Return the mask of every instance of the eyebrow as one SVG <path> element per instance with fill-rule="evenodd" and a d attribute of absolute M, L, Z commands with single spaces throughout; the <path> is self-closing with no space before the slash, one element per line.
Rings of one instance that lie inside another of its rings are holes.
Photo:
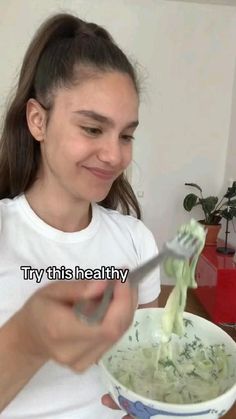
<path fill-rule="evenodd" d="M 88 117 L 97 121 L 98 122 L 105 124 L 112 127 L 115 125 L 114 121 L 110 118 L 106 116 L 100 114 L 94 111 L 90 110 L 76 110 L 78 111 L 73 111 L 73 113 Z M 137 120 L 135 121 L 133 121 L 127 124 L 126 129 L 129 128 L 135 128 L 139 125 L 139 121 Z"/>

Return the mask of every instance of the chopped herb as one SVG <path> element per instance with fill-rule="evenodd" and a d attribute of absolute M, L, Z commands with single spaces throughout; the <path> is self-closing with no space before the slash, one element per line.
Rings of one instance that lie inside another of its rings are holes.
<path fill-rule="evenodd" d="M 188 327 L 186 326 L 191 325 L 193 328 L 193 324 L 191 320 L 187 319 L 183 319 L 185 327 Z"/>
<path fill-rule="evenodd" d="M 179 261 L 174 258 L 167 258 L 165 268 L 170 271 L 177 281 L 176 287 L 167 303 L 168 309 L 163 316 L 167 315 L 162 322 L 162 329 L 163 333 L 159 338 L 159 349 L 156 344 L 150 343 L 150 347 L 141 347 L 141 336 L 137 320 L 134 325 L 135 334 L 128 336 L 129 342 L 140 342 L 134 349 L 130 347 L 118 355 L 119 359 L 108 365 L 111 371 L 123 385 L 140 394 L 154 400 L 166 401 L 170 403 L 194 403 L 206 401 L 218 396 L 228 389 L 235 382 L 235 373 L 231 367 L 223 344 L 205 345 L 198 336 L 189 336 L 188 327 L 192 326 L 191 332 L 195 333 L 195 324 L 187 318 L 183 319 L 183 311 L 185 304 L 187 287 L 194 286 L 194 275 L 197 259 L 204 245 L 205 237 L 204 228 L 192 219 L 190 224 L 183 226 L 181 232 L 190 232 L 200 241 L 199 252 L 194 255 L 193 260 Z M 179 337 L 178 342 L 171 338 L 173 334 L 185 336 L 183 340 Z M 153 317 L 146 315 L 145 320 Z M 164 334 L 165 343 L 161 342 Z"/>
<path fill-rule="evenodd" d="M 192 371 L 186 374 L 189 376 L 192 376 L 200 378 L 203 378 L 198 374 L 196 373 L 194 369 L 193 371 Z"/>

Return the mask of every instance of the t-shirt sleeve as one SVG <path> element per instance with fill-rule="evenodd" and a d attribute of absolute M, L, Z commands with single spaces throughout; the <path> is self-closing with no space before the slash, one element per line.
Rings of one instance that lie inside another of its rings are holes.
<path fill-rule="evenodd" d="M 137 249 L 139 260 L 139 264 L 141 264 L 158 254 L 158 249 L 153 235 L 150 230 L 146 227 L 142 221 L 139 221 L 138 224 L 136 239 L 137 239 Z M 149 274 L 143 279 L 139 286 L 139 295 L 138 304 L 144 304 L 149 303 L 157 298 L 160 292 L 160 270 L 158 266 Z"/>

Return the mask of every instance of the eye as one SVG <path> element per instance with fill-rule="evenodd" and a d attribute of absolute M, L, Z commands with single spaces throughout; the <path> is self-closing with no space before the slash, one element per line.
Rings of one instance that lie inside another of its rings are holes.
<path fill-rule="evenodd" d="M 89 127 L 81 126 L 82 130 L 86 132 L 88 134 L 93 137 L 100 135 L 102 133 L 101 129 L 93 127 Z"/>
<path fill-rule="evenodd" d="M 122 140 L 124 140 L 124 142 L 128 143 L 132 141 L 133 139 L 134 141 L 134 137 L 131 135 L 122 135 Z"/>

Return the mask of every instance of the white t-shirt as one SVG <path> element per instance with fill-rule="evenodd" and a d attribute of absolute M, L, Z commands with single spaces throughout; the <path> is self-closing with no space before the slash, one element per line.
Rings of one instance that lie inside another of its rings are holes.
<path fill-rule="evenodd" d="M 13 315 L 38 288 L 53 282 L 47 277 L 46 268 L 54 266 L 63 272 L 62 266 L 75 272 L 76 266 L 85 269 L 99 269 L 103 266 L 113 266 L 117 268 L 127 267 L 131 269 L 148 259 L 157 253 L 157 248 L 152 234 L 141 221 L 131 216 L 124 216 L 117 211 L 106 209 L 96 204 L 92 204 L 92 218 L 90 224 L 84 229 L 78 232 L 69 233 L 60 231 L 48 225 L 33 212 L 26 199 L 24 194 L 12 199 L 6 199 L 0 200 L 0 327 Z M 105 419 L 120 418 L 124 415 L 119 411 L 114 411 L 102 405 L 100 399 L 103 394 L 107 392 L 101 381 L 99 366 L 95 365 L 83 373 L 77 373 L 50 360 L 34 375 L 30 381 L 0 415 L 1 419 L 91 419 L 100 418 Z M 159 269 L 155 269 L 139 286 L 139 303 L 147 303 L 154 300 L 158 296 L 160 289 Z M 41 279 L 23 279 L 28 268 L 20 269 L 21 266 L 37 269 L 43 272 Z"/>

